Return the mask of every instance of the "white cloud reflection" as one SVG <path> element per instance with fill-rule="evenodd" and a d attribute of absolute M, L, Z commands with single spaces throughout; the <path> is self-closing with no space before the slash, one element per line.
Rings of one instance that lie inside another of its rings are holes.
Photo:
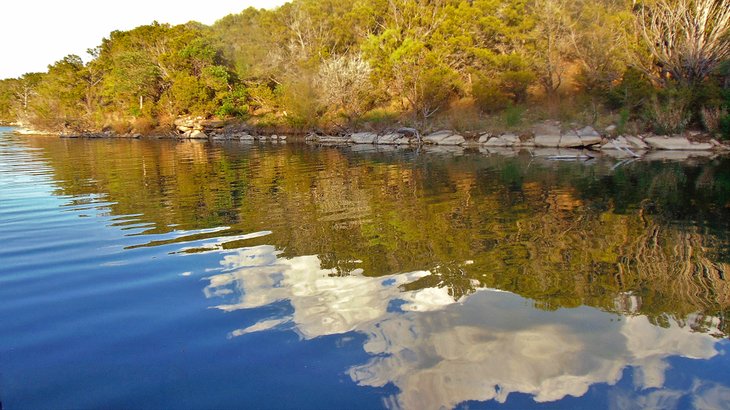
<path fill-rule="evenodd" d="M 322 269 L 318 256 L 280 258 L 273 246 L 257 246 L 227 254 L 222 261 L 222 273 L 211 277 L 205 292 L 208 297 L 237 295 L 235 302 L 216 306 L 223 311 L 261 307 L 279 301 L 289 300 L 293 308 L 292 316 L 272 318 L 232 332 L 231 337 L 288 325 L 305 339 L 356 331 L 366 334 L 365 350 L 373 356 L 368 362 L 348 370 L 350 377 L 360 385 L 378 387 L 393 383 L 401 391 L 391 404 L 397 407 L 419 409 L 451 407 L 468 400 L 504 402 L 509 394 L 515 392 L 530 394 L 538 402 L 556 401 L 568 396 L 582 396 L 595 383 L 616 384 L 627 367 L 635 368 L 634 384 L 637 389 L 663 387 L 668 355 L 707 360 L 717 354 L 714 338 L 669 320 L 669 327 L 658 327 L 643 316 L 622 317 L 586 307 L 548 312 L 534 308 L 531 302 L 514 294 L 493 290 L 482 290 L 455 302 L 444 288 L 428 288 L 404 292 L 398 287 L 430 274 L 426 270 L 375 278 L 362 276 L 359 272 L 349 276 L 337 277 L 334 270 Z M 670 400 L 673 395 L 651 393 L 641 400 Z M 728 392 L 704 389 L 715 395 L 695 400 L 714 400 Z"/>

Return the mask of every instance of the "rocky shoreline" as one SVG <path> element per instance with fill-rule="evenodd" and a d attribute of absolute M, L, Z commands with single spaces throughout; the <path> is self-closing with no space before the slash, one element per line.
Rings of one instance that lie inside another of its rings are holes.
<path fill-rule="evenodd" d="M 609 127 L 601 134 L 591 126 L 566 128 L 556 121 L 547 121 L 533 125 L 529 131 L 521 133 L 476 133 L 464 134 L 450 130 L 442 130 L 422 135 L 417 129 L 404 127 L 387 132 L 355 132 L 338 135 L 324 135 L 312 134 L 298 136 L 256 133 L 242 123 L 186 117 L 175 120 L 175 131 L 155 136 L 155 138 L 194 139 L 221 141 L 269 141 L 282 142 L 290 139 L 325 145 L 362 145 L 412 147 L 460 147 L 464 149 L 476 149 L 482 152 L 506 154 L 527 150 L 531 155 L 552 157 L 559 159 L 572 159 L 591 158 L 602 153 L 620 159 L 641 158 L 658 151 L 671 151 L 688 152 L 678 157 L 704 156 L 730 152 L 730 146 L 697 131 L 673 136 L 647 134 L 639 135 L 618 135 L 614 126 Z M 144 138 L 141 134 L 117 134 L 111 131 L 98 133 L 60 134 L 64 138 Z"/>

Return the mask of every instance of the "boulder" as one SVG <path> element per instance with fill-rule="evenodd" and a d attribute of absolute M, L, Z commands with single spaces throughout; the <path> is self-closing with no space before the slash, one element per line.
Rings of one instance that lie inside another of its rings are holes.
<path fill-rule="evenodd" d="M 677 136 L 673 137 L 661 136 L 651 136 L 653 137 L 648 137 L 644 140 L 651 148 L 659 150 L 712 150 L 712 144 L 708 143 L 704 143 L 692 142 L 686 138 Z"/>
<path fill-rule="evenodd" d="M 483 144 L 485 143 L 494 136 L 488 133 L 484 133 L 479 136 L 478 141 L 479 144 Z"/>
<path fill-rule="evenodd" d="M 536 147 L 559 147 L 561 138 L 561 135 L 557 134 L 551 135 L 536 135 L 534 138 L 534 143 Z"/>
<path fill-rule="evenodd" d="M 401 134 L 395 133 L 390 133 L 392 134 L 388 134 L 382 135 L 378 137 L 376 142 L 377 144 L 388 145 L 396 145 L 400 142 L 396 142 L 402 138 Z"/>
<path fill-rule="evenodd" d="M 347 137 L 335 136 L 318 136 L 316 140 L 315 141 L 320 143 L 333 144 L 341 144 L 349 142 L 349 140 Z"/>
<path fill-rule="evenodd" d="M 366 132 L 357 132 L 359 133 L 354 133 L 350 135 L 350 138 L 354 144 L 373 144 L 378 136 L 374 133 Z"/>
<path fill-rule="evenodd" d="M 636 136 L 626 136 L 625 138 L 628 144 L 630 144 L 632 148 L 634 148 L 640 150 L 644 150 L 649 149 L 649 146 L 640 138 Z"/>
<path fill-rule="evenodd" d="M 207 139 L 208 137 L 205 133 L 199 130 L 194 130 L 190 132 L 188 138 L 193 139 Z"/>
<path fill-rule="evenodd" d="M 631 149 L 633 148 L 624 136 L 620 136 L 616 138 L 611 140 L 610 140 L 604 144 L 599 148 L 602 150 L 617 150 L 622 151 L 626 149 Z"/>
<path fill-rule="evenodd" d="M 558 147 L 563 148 L 578 148 L 584 146 L 584 144 L 580 136 L 574 135 L 562 135 L 558 142 Z"/>
<path fill-rule="evenodd" d="M 600 139 L 601 135 L 593 128 L 589 126 L 588 126 L 576 131 L 576 135 L 580 137 L 597 137 Z"/>
<path fill-rule="evenodd" d="M 456 134 L 447 137 L 441 140 L 436 144 L 441 145 L 459 145 L 463 144 L 467 141 L 466 140 L 463 136 Z"/>
<path fill-rule="evenodd" d="M 225 126 L 226 122 L 223 120 L 202 120 L 197 124 L 204 129 L 213 129 L 222 128 Z"/>
<path fill-rule="evenodd" d="M 522 144 L 520 137 L 513 134 L 505 134 L 500 136 L 490 138 L 489 140 L 484 143 L 485 146 L 490 147 L 507 147 L 518 146 Z"/>
<path fill-rule="evenodd" d="M 401 127 L 403 128 L 399 128 L 396 132 L 404 136 L 412 138 L 418 138 L 420 135 L 417 129 L 413 128 L 405 127 Z"/>
<path fill-rule="evenodd" d="M 194 119 L 189 117 L 182 117 L 174 120 L 173 124 L 178 127 L 182 127 L 192 129 L 194 126 Z"/>
<path fill-rule="evenodd" d="M 438 131 L 428 135 L 422 137 L 423 143 L 437 144 L 444 139 L 453 135 L 454 135 L 454 132 L 446 130 L 441 130 L 443 131 Z"/>

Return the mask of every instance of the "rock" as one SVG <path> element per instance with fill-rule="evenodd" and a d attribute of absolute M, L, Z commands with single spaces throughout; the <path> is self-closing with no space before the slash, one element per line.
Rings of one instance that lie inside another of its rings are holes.
<path fill-rule="evenodd" d="M 687 139 L 688 138 L 682 137 L 652 136 L 654 137 L 648 137 L 644 140 L 651 148 L 659 150 L 710 150 L 713 146 L 709 143 L 702 143 L 692 142 Z"/>
<path fill-rule="evenodd" d="M 604 130 L 607 134 L 611 134 L 617 130 L 617 126 L 612 124 L 612 125 L 607 126 Z"/>
<path fill-rule="evenodd" d="M 405 136 L 408 137 L 418 138 L 419 134 L 420 135 L 417 129 L 413 128 L 405 127 L 401 127 L 403 128 L 399 128 L 396 132 Z"/>
<path fill-rule="evenodd" d="M 478 142 L 479 144 L 483 144 L 493 137 L 492 135 L 488 133 L 484 133 L 479 136 Z"/>
<path fill-rule="evenodd" d="M 493 137 L 482 144 L 486 147 L 511 147 L 513 144 L 507 141 L 499 136 L 495 137 Z"/>
<path fill-rule="evenodd" d="M 225 126 L 226 122 L 223 120 L 203 120 L 198 123 L 198 125 L 204 129 L 211 129 L 222 128 Z"/>
<path fill-rule="evenodd" d="M 632 148 L 628 141 L 622 135 L 616 138 L 607 142 L 600 147 L 601 150 L 623 150 Z"/>
<path fill-rule="evenodd" d="M 595 136 L 581 136 L 580 138 L 582 145 L 582 146 L 587 147 L 594 145 L 600 144 L 602 142 L 602 138 L 599 134 Z"/>
<path fill-rule="evenodd" d="M 182 126 L 177 126 L 177 128 L 179 131 L 184 133 L 185 132 L 191 131 L 193 129 L 190 127 L 184 126 L 180 125 Z"/>
<path fill-rule="evenodd" d="M 357 132 L 359 133 L 354 133 L 350 135 L 350 139 L 351 139 L 353 143 L 360 144 L 373 144 L 378 136 L 374 133 L 366 132 Z"/>
<path fill-rule="evenodd" d="M 174 120 L 173 124 L 178 127 L 182 127 L 186 128 L 191 129 L 194 127 L 194 121 L 192 118 L 188 117 L 182 117 Z"/>
<path fill-rule="evenodd" d="M 600 138 L 601 136 L 595 129 L 590 126 L 586 126 L 586 127 L 576 131 L 576 135 L 580 137 L 596 137 Z"/>
<path fill-rule="evenodd" d="M 203 132 L 198 130 L 194 130 L 192 131 L 191 131 L 188 137 L 188 138 L 193 139 L 206 139 L 209 137 Z"/>
<path fill-rule="evenodd" d="M 397 145 L 398 143 L 397 141 L 403 137 L 400 134 L 396 133 L 392 133 L 390 134 L 386 134 L 378 137 L 376 142 L 377 144 L 390 145 Z"/>
<path fill-rule="evenodd" d="M 488 147 L 507 147 L 518 146 L 522 144 L 522 143 L 519 137 L 513 134 L 505 134 L 500 136 L 489 139 L 484 145 Z"/>
<path fill-rule="evenodd" d="M 446 130 L 442 130 L 422 137 L 423 143 L 437 144 L 444 139 L 453 135 L 454 135 L 454 132 Z"/>
<path fill-rule="evenodd" d="M 534 138 L 534 143 L 536 147 L 558 147 L 560 143 L 561 137 L 559 134 L 554 134 L 552 135 L 536 135 Z"/>
<path fill-rule="evenodd" d="M 578 148 L 584 146 L 584 144 L 580 136 L 574 135 L 562 135 L 559 140 L 558 147 L 563 148 Z"/>
<path fill-rule="evenodd" d="M 316 142 L 322 143 L 333 144 L 343 144 L 349 142 L 349 140 L 347 137 L 335 136 L 318 136 Z"/>
<path fill-rule="evenodd" d="M 438 142 L 438 145 L 459 145 L 463 144 L 467 141 L 466 140 L 463 136 L 457 134 L 446 137 Z"/>
<path fill-rule="evenodd" d="M 241 133 L 243 134 L 239 134 L 237 138 L 241 141 L 254 141 L 255 139 L 253 136 L 245 133 Z"/>
<path fill-rule="evenodd" d="M 626 136 L 625 138 L 627 142 L 632 146 L 630 147 L 640 150 L 644 150 L 649 149 L 649 145 L 646 144 L 641 138 L 634 136 Z"/>

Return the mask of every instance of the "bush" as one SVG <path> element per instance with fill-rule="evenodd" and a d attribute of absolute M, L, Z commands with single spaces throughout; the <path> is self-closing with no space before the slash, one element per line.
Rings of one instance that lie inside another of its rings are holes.
<path fill-rule="evenodd" d="M 500 77 L 499 86 L 503 93 L 508 96 L 515 103 L 521 103 L 526 101 L 528 94 L 527 89 L 536 81 L 536 77 L 533 72 L 526 70 L 518 70 L 514 71 L 509 71 L 502 73 Z"/>
<path fill-rule="evenodd" d="M 718 120 L 718 131 L 720 132 L 722 140 L 730 140 L 730 115 L 726 115 Z"/>
<path fill-rule="evenodd" d="M 483 111 L 489 113 L 500 111 L 508 107 L 511 101 L 508 95 L 504 93 L 499 85 L 496 81 L 480 76 L 473 82 L 472 89 L 472 93 L 476 102 L 478 107 Z"/>
<path fill-rule="evenodd" d="M 665 135 L 678 134 L 683 132 L 689 123 L 691 118 L 691 114 L 688 109 L 688 104 L 686 100 L 680 96 L 663 97 L 663 101 L 656 97 L 652 98 L 652 103 L 649 107 L 647 113 L 648 119 L 655 133 Z"/>
<path fill-rule="evenodd" d="M 155 128 L 157 124 L 152 118 L 148 117 L 140 117 L 135 119 L 132 125 L 132 128 L 135 132 L 143 134 L 150 134 Z"/>
<path fill-rule="evenodd" d="M 515 127 L 521 124 L 523 119 L 523 115 L 525 111 L 522 107 L 515 106 L 511 106 L 505 110 L 504 115 L 505 124 L 509 127 Z"/>
<path fill-rule="evenodd" d="M 702 122 L 705 128 L 709 133 L 714 134 L 718 133 L 720 130 L 720 124 L 721 120 L 728 116 L 728 112 L 726 109 L 718 107 L 703 107 L 700 111 Z"/>

